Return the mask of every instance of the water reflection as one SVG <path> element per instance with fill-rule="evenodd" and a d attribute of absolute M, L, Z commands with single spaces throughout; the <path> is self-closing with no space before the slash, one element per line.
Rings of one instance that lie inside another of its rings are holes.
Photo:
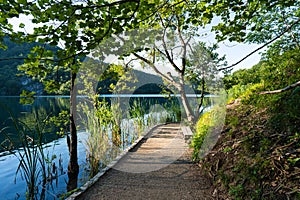
<path fill-rule="evenodd" d="M 0 129 L 7 128 L 6 132 L 10 134 L 8 135 L 13 139 L 15 148 L 20 147 L 20 142 L 18 141 L 16 129 L 15 131 L 13 127 L 13 122 L 11 117 L 22 122 L 28 126 L 28 128 L 34 129 L 36 118 L 43 120 L 47 119 L 51 116 L 56 116 L 60 111 L 68 109 L 69 103 L 68 98 L 54 98 L 52 97 L 36 98 L 33 104 L 29 105 L 30 104 L 24 105 L 19 103 L 20 101 L 20 97 L 0 97 L 0 113 L 1 111 L 0 120 Z M 58 131 L 58 128 L 52 125 L 45 127 L 45 135 L 46 133 L 45 141 L 42 143 L 47 143 L 59 138 L 59 136 L 55 133 Z M 7 139 L 3 134 L 0 134 L 0 144 Z M 0 147 L 0 152 L 4 151 L 3 147 Z"/>
<path fill-rule="evenodd" d="M 48 126 L 46 130 L 46 136 L 43 142 L 44 152 L 46 158 L 48 174 L 47 183 L 43 184 L 42 179 L 39 179 L 40 183 L 38 187 L 39 194 L 38 199 L 58 199 L 68 192 L 84 184 L 90 178 L 91 174 L 90 157 L 87 157 L 88 153 L 88 144 L 91 134 L 81 129 L 78 133 L 78 161 L 80 168 L 79 175 L 70 180 L 68 174 L 68 169 L 69 153 L 67 143 L 67 137 L 60 137 L 56 134 L 57 128 L 53 126 Z M 129 118 L 123 118 L 120 122 L 121 138 L 121 145 L 115 145 L 113 139 L 112 126 L 108 129 L 98 138 L 99 142 L 102 146 L 98 161 L 97 165 L 104 169 L 119 153 L 130 145 L 140 136 L 137 131 L 141 122 L 146 125 L 144 130 L 145 132 L 153 125 L 162 121 L 173 120 L 177 117 L 180 121 L 180 113 L 170 114 L 154 96 L 153 99 L 153 104 L 148 102 L 144 116 L 137 122 L 134 118 L 133 112 Z M 69 108 L 69 97 L 46 97 L 36 98 L 34 104 L 30 105 L 23 105 L 19 104 L 20 97 L 0 97 L 0 104 L 5 105 L 11 112 L 14 116 L 25 123 L 30 127 L 35 127 L 35 118 L 44 119 L 51 115 L 57 115 L 61 110 L 65 110 Z M 8 154 L 2 149 L 0 152 L 0 186 L 1 184 L 0 196 L 4 199 L 25 199 L 26 187 L 24 179 L 20 174 L 16 175 L 15 173 L 18 166 L 18 160 L 15 156 Z M 1 110 L 2 115 L 0 115 L 1 124 L 1 128 L 11 125 L 9 119 L 9 113 L 5 110 Z M 0 134 L 0 142 L 4 141 L 5 137 Z M 16 135 L 11 128 L 11 136 Z M 167 107 L 171 108 L 173 106 L 167 103 Z M 135 98 L 131 98 L 130 102 L 134 102 Z"/>

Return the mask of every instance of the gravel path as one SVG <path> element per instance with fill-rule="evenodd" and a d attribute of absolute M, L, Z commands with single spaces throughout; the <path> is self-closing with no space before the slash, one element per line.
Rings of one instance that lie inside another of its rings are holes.
<path fill-rule="evenodd" d="M 116 165 L 105 173 L 97 182 L 76 198 L 77 200 L 86 199 L 90 200 L 103 199 L 120 199 L 124 200 L 131 199 L 170 199 L 174 200 L 181 199 L 200 199 L 198 200 L 212 199 L 212 189 L 213 191 L 212 181 L 201 173 L 198 166 L 191 161 L 191 151 L 183 140 L 183 136 L 179 124 L 167 124 L 156 128 L 151 132 L 139 143 L 122 158 Z"/>

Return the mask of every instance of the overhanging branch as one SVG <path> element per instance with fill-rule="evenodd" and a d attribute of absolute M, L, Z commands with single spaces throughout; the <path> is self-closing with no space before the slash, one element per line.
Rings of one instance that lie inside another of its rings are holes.
<path fill-rule="evenodd" d="M 298 86 L 300 86 L 300 81 L 297 82 L 284 88 L 276 90 L 270 91 L 259 92 L 258 94 L 272 94 L 281 93 L 292 89 Z"/>
<path fill-rule="evenodd" d="M 154 63 L 153 63 L 149 60 L 145 58 L 134 52 L 132 54 L 137 58 L 142 61 L 149 65 L 152 69 L 153 68 L 154 71 L 159 74 L 164 78 L 170 81 L 168 77 L 162 74 L 156 67 Z"/>
<path fill-rule="evenodd" d="M 256 49 L 247 55 L 237 62 L 227 67 L 222 68 L 218 69 L 220 71 L 230 69 L 241 63 L 243 61 L 258 51 L 262 49 L 268 45 L 272 43 L 278 39 L 291 29 L 291 28 L 300 22 L 300 18 L 290 26 L 285 29 L 284 31 L 274 38 L 260 47 Z"/>

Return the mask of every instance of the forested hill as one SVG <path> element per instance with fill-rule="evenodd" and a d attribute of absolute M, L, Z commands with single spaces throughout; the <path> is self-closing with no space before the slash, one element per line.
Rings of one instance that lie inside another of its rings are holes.
<path fill-rule="evenodd" d="M 32 91 L 39 95 L 48 95 L 44 90 L 44 86 L 38 81 L 34 81 L 30 78 L 23 75 L 18 70 L 19 65 L 23 64 L 23 58 L 29 54 L 32 47 L 39 45 L 38 43 L 25 43 L 19 44 L 12 41 L 6 36 L 3 43 L 8 47 L 5 49 L 0 49 L 0 96 L 11 96 L 20 95 L 23 90 Z M 155 75 L 146 73 L 136 70 L 132 70 L 132 72 L 136 77 L 138 82 L 142 82 L 146 80 L 155 83 L 160 84 L 164 84 L 161 78 Z M 153 84 L 144 87 L 137 92 L 142 93 L 160 93 L 162 89 L 158 87 L 153 87 Z M 118 80 L 104 80 L 99 84 L 105 84 L 101 86 L 103 89 L 102 93 L 110 93 L 109 89 L 110 83 L 116 83 Z M 49 47 L 49 49 L 56 51 L 58 47 Z"/>
<path fill-rule="evenodd" d="M 12 41 L 6 36 L 3 40 L 3 44 L 8 47 L 5 49 L 0 49 L 0 96 L 7 95 L 18 95 L 24 90 L 34 91 L 39 94 L 43 94 L 43 86 L 39 82 L 33 81 L 29 78 L 25 76 L 21 76 L 17 68 L 19 65 L 23 64 L 23 58 L 27 56 L 30 51 L 32 47 L 39 45 L 38 43 L 25 43 L 19 44 Z M 48 47 L 53 50 L 58 49 L 57 47 Z"/>

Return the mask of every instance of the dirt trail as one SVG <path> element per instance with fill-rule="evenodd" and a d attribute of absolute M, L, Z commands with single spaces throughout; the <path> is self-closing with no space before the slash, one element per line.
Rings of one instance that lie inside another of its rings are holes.
<path fill-rule="evenodd" d="M 181 199 L 197 199 L 202 200 L 209 199 L 213 199 L 212 194 L 213 187 L 210 179 L 201 174 L 199 168 L 195 163 L 191 162 L 191 151 L 188 146 L 184 141 L 182 133 L 179 124 L 169 124 L 160 126 L 153 130 L 139 143 L 131 150 L 111 169 L 106 172 L 97 182 L 75 199 L 86 199 L 90 200 L 103 199 L 120 199 L 124 200 L 129 199 L 170 199 L 174 200 Z"/>

